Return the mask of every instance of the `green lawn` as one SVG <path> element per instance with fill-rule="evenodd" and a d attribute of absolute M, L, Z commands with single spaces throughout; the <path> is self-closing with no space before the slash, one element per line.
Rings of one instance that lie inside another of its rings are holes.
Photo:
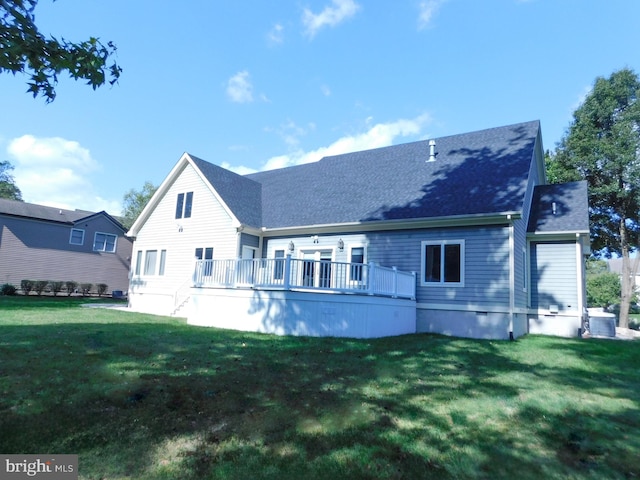
<path fill-rule="evenodd" d="M 531 336 L 512 342 L 464 340 L 423 334 L 375 340 L 326 339 L 270 336 L 186 326 L 183 320 L 102 309 L 79 308 L 80 299 L 18 298 L 0 297 L 0 453 L 78 453 L 81 479 L 372 479 L 467 478 L 572 479 L 637 478 L 640 474 L 640 342 L 566 339 Z"/>

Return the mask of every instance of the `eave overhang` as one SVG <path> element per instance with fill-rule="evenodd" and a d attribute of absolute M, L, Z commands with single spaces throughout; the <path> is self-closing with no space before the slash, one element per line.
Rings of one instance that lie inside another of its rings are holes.
<path fill-rule="evenodd" d="M 353 222 L 329 224 L 321 224 L 273 228 L 264 227 L 259 231 L 265 237 L 290 236 L 311 234 L 352 233 L 356 232 L 367 231 L 404 230 L 414 229 L 448 227 L 459 227 L 493 225 L 506 225 L 511 221 L 521 219 L 522 213 L 513 211 L 490 214 L 462 215 L 432 218 L 426 218 Z"/>

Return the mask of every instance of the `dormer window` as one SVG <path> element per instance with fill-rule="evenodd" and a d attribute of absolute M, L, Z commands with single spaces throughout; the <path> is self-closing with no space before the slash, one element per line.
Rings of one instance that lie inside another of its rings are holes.
<path fill-rule="evenodd" d="M 84 241 L 84 233 L 85 233 L 83 229 L 72 228 L 71 231 L 70 236 L 69 243 L 73 245 L 83 245 Z"/>
<path fill-rule="evenodd" d="M 175 217 L 176 219 L 185 218 L 189 218 L 191 217 L 193 198 L 193 192 L 188 192 L 186 193 L 180 193 L 177 195 L 176 212 Z"/>

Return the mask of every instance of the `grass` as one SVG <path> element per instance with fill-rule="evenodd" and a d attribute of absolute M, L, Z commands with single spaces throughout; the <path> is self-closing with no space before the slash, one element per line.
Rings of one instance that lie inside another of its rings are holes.
<path fill-rule="evenodd" d="M 514 342 L 466 340 L 429 335 L 416 335 L 374 340 L 280 337 L 186 326 L 183 320 L 102 309 L 79 308 L 80 298 L 0 298 L 0 453 L 78 453 L 81 479 L 293 479 L 306 478 L 395 479 L 438 478 L 600 479 L 633 478 L 640 476 L 640 343 L 592 339 L 584 340 L 529 336 Z"/>

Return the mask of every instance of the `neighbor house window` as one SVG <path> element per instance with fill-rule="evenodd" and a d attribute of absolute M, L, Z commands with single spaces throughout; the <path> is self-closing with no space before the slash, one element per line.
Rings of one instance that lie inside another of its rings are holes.
<path fill-rule="evenodd" d="M 69 243 L 75 245 L 83 245 L 84 241 L 84 236 L 85 230 L 81 229 L 72 228 L 71 230 Z"/>
<path fill-rule="evenodd" d="M 177 197 L 175 219 L 185 218 L 190 218 L 191 216 L 193 200 L 193 192 L 189 192 L 185 193 L 179 193 Z"/>
<path fill-rule="evenodd" d="M 282 280 L 284 276 L 284 264 L 285 250 L 276 250 L 274 255 L 276 260 L 274 267 L 274 280 Z"/>
<path fill-rule="evenodd" d="M 112 234 L 102 233 L 96 233 L 94 238 L 93 251 L 111 252 L 115 252 L 116 248 L 116 242 L 117 236 Z"/>
<path fill-rule="evenodd" d="M 154 275 L 156 270 L 157 250 L 147 250 L 145 256 L 144 275 Z"/>
<path fill-rule="evenodd" d="M 350 270 L 350 277 L 351 281 L 355 281 L 360 282 L 363 280 L 363 272 L 365 260 L 365 251 L 364 247 L 351 247 L 350 262 L 351 263 Z"/>
<path fill-rule="evenodd" d="M 464 240 L 457 240 L 453 241 L 422 241 L 422 262 L 421 283 L 424 285 L 462 285 L 464 282 Z"/>

